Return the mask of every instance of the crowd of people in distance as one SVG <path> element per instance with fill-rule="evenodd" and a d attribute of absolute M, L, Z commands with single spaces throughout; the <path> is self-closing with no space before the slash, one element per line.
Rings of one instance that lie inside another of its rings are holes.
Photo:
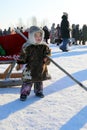
<path fill-rule="evenodd" d="M 78 23 L 77 25 L 74 24 L 73 23 L 71 27 L 68 19 L 68 14 L 65 12 L 63 12 L 63 15 L 61 17 L 61 21 L 60 25 L 58 22 L 57 26 L 55 23 L 52 23 L 52 25 L 50 29 L 49 29 L 47 25 L 46 25 L 42 27 L 41 27 L 44 32 L 44 41 L 48 44 L 50 43 L 58 45 L 61 50 L 64 51 L 69 51 L 68 49 L 68 45 L 74 44 L 75 45 L 82 44 L 80 45 L 85 45 L 87 41 L 87 25 L 85 24 L 81 27 L 83 28 L 80 28 Z M 5 30 L 0 29 L 0 36 L 4 36 L 14 34 L 16 33 L 15 30 L 10 27 L 7 29 L 3 29 Z M 3 47 L 4 46 L 0 46 L 0 55 L 4 55 L 7 53 L 4 53 L 5 51 Z M 28 31 L 29 29 L 28 27 L 25 31 L 23 27 L 17 27 L 17 30 L 18 28 L 21 32 Z"/>

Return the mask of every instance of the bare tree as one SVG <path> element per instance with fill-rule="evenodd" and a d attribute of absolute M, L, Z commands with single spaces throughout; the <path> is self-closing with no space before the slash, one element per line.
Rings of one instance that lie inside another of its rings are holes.
<path fill-rule="evenodd" d="M 37 26 L 37 19 L 34 15 L 31 19 L 31 24 Z"/>
<path fill-rule="evenodd" d="M 24 25 L 22 19 L 23 18 L 19 18 L 17 25 L 19 27 L 23 27 Z"/>
<path fill-rule="evenodd" d="M 49 26 L 49 23 L 47 19 L 43 19 L 43 22 L 42 20 L 41 25 L 42 27 L 46 25 L 47 26 Z"/>

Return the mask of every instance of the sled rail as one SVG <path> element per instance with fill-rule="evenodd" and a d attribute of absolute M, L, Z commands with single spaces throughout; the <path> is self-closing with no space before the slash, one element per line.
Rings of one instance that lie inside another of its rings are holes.
<path fill-rule="evenodd" d="M 4 70 L 4 72 L 0 72 L 0 87 L 5 87 L 14 86 L 21 85 L 22 81 L 21 82 L 22 72 L 12 72 L 16 64 L 16 61 L 14 60 L 10 60 L 12 61 L 0 61 L 0 66 L 3 64 L 7 65 Z"/>

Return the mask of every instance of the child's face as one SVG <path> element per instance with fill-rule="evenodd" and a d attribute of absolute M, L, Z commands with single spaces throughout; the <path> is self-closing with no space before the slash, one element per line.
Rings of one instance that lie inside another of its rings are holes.
<path fill-rule="evenodd" d="M 36 32 L 35 35 L 35 39 L 36 43 L 40 43 L 42 40 L 42 34 L 40 32 Z"/>

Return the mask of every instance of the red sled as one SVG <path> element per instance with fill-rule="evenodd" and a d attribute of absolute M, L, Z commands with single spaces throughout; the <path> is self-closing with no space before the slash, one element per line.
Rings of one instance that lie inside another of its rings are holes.
<path fill-rule="evenodd" d="M 0 56 L 0 87 L 4 87 L 15 86 L 21 85 L 22 83 L 21 76 L 22 78 L 22 72 L 16 72 L 16 69 L 14 73 L 13 70 L 16 64 L 16 62 L 19 56 L 22 46 L 26 41 L 25 39 L 18 34 L 10 34 L 12 35 L 0 36 L 0 44 L 3 48 L 5 50 L 6 54 L 5 56 Z M 27 37 L 28 37 L 28 33 L 26 32 L 22 33 Z M 4 69 L 4 72 L 1 71 Z"/>

